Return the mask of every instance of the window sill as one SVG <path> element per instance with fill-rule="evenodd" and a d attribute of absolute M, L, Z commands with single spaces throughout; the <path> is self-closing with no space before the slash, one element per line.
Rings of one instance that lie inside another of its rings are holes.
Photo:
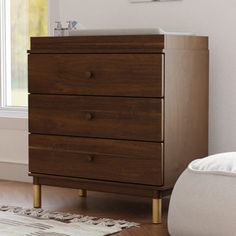
<path fill-rule="evenodd" d="M 0 109 L 0 130 L 9 130 L 28 131 L 28 110 L 25 108 L 14 108 L 16 109 L 10 108 L 6 108 L 8 109 Z"/>
<path fill-rule="evenodd" d="M 28 109 L 26 108 L 21 108 L 13 107 L 11 108 L 5 108 L 0 109 L 0 118 L 23 118 L 28 119 Z"/>

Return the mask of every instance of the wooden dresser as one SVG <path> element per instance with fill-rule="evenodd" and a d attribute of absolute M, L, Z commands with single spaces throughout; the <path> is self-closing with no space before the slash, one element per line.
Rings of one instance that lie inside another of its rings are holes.
<path fill-rule="evenodd" d="M 163 196 L 170 194 L 176 180 L 191 160 L 203 157 L 208 154 L 208 37 L 186 36 L 147 35 L 142 36 L 50 37 L 37 37 L 31 38 L 31 48 L 28 59 L 29 71 L 29 171 L 34 183 L 34 207 L 41 207 L 41 185 L 49 185 L 81 189 L 81 195 L 85 195 L 87 190 L 108 192 L 141 196 L 153 199 L 153 222 L 158 224 L 161 220 L 161 200 Z"/>

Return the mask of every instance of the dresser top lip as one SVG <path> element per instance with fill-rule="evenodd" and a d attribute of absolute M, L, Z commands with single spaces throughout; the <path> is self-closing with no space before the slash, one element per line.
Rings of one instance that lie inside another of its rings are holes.
<path fill-rule="evenodd" d="M 120 35 L 118 36 L 76 36 L 56 37 L 52 36 L 38 37 L 31 37 L 31 49 L 27 51 L 32 54 L 43 53 L 162 53 L 166 50 L 208 50 L 208 36 L 182 35 Z"/>

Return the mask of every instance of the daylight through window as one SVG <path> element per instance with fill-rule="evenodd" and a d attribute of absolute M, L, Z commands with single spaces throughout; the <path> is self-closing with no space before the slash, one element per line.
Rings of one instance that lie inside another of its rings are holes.
<path fill-rule="evenodd" d="M 2 35 L 1 40 L 1 46 L 4 50 L 1 50 L 2 78 L 2 97 L 4 101 L 4 105 L 8 107 L 27 106 L 28 95 L 27 86 L 27 50 L 30 46 L 30 36 L 40 36 L 48 34 L 48 23 L 47 0 L 1 0 L 2 13 L 1 28 Z"/>

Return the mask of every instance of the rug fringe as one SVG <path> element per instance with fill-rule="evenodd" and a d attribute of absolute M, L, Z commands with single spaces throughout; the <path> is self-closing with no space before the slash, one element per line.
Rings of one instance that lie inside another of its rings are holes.
<path fill-rule="evenodd" d="M 34 217 L 34 218 L 49 219 L 60 221 L 68 223 L 84 223 L 89 225 L 93 225 L 111 227 L 117 227 L 122 229 L 134 227 L 138 227 L 139 225 L 138 223 L 125 221 L 126 220 L 115 220 L 107 218 L 100 218 L 89 216 L 87 216 L 62 212 L 52 212 L 38 208 L 40 209 L 30 208 L 26 208 L 10 206 L 0 206 L 0 211 L 8 212 L 12 212 L 20 215 Z"/>

